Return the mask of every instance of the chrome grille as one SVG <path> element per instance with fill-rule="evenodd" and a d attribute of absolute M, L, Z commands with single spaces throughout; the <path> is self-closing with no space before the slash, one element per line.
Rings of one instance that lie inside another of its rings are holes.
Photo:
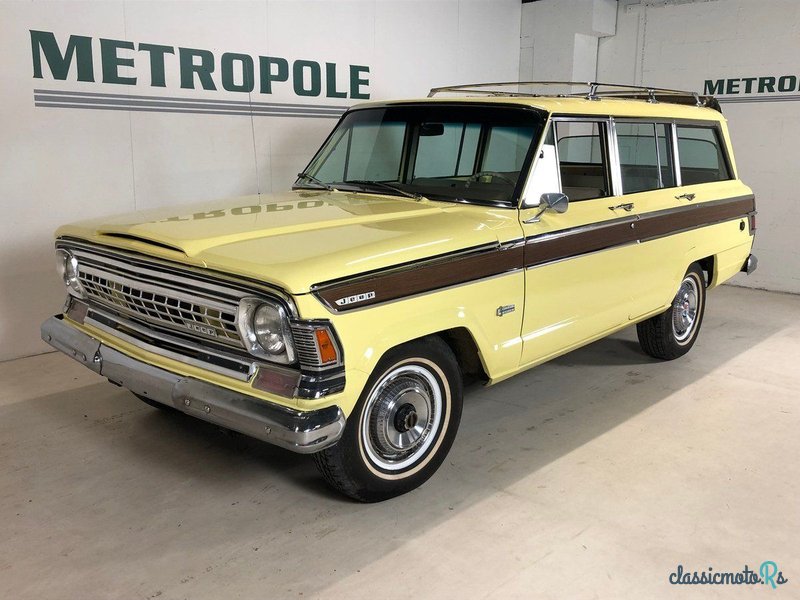
<path fill-rule="evenodd" d="M 87 293 L 89 303 L 117 315 L 114 320 L 122 324 L 127 323 L 135 329 L 146 326 L 161 336 L 167 335 L 175 344 L 186 346 L 189 354 L 197 353 L 198 346 L 184 340 L 209 340 L 203 347 L 210 353 L 212 349 L 227 356 L 249 357 L 240 338 L 236 324 L 237 311 L 240 300 L 245 297 L 262 296 L 276 298 L 277 293 L 255 291 L 249 286 L 233 281 L 224 280 L 168 263 L 80 242 L 60 242 L 56 246 L 66 248 L 75 255 L 79 262 L 79 278 Z M 306 324 L 293 320 L 291 328 L 298 361 L 303 368 L 320 369 L 320 358 L 313 330 Z"/>
<path fill-rule="evenodd" d="M 166 290 L 140 283 L 124 282 L 110 275 L 99 273 L 95 269 L 85 268 L 80 271 L 80 280 L 90 297 L 129 313 L 145 318 L 164 322 L 208 336 L 230 340 L 240 345 L 239 335 L 235 324 L 237 307 L 225 305 L 209 306 L 209 302 L 200 302 Z"/>
<path fill-rule="evenodd" d="M 81 265 L 79 278 L 90 298 L 129 315 L 185 332 L 189 331 L 200 336 L 212 338 L 241 347 L 242 345 L 236 325 L 236 305 L 205 298 L 201 299 L 164 286 L 147 283 L 123 276 L 98 266 Z"/>

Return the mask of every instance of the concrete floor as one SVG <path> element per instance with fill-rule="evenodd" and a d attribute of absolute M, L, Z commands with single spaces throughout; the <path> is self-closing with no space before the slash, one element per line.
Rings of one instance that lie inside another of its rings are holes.
<path fill-rule="evenodd" d="M 710 294 L 704 327 L 691 355 L 670 363 L 654 362 L 639 351 L 633 328 L 491 388 L 473 387 L 467 394 L 461 431 L 449 458 L 431 482 L 409 495 L 378 505 L 354 504 L 327 491 L 310 460 L 240 436 L 226 434 L 202 422 L 152 409 L 61 355 L 51 354 L 0 364 L 0 587 L 4 598 L 373 598 L 659 598 L 681 593 L 730 598 L 730 585 L 677 590 L 667 580 L 679 563 L 692 570 L 737 570 L 773 559 L 789 580 L 780 595 L 800 597 L 800 460 L 800 297 L 725 287 Z"/>

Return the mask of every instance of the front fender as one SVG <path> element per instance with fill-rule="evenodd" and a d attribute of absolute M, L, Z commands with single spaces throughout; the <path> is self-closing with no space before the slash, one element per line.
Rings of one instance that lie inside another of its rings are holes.
<path fill-rule="evenodd" d="M 521 355 L 521 329 L 524 295 L 524 274 L 521 270 L 494 277 L 369 307 L 336 313 L 329 310 L 311 294 L 296 297 L 299 312 L 304 317 L 327 318 L 331 320 L 343 345 L 347 381 L 345 395 L 349 401 L 341 408 L 349 415 L 368 378 L 383 355 L 393 348 L 409 341 L 450 329 L 464 327 L 475 340 L 483 366 L 490 378 L 495 379 L 518 368 Z M 498 316 L 498 307 L 515 305 L 511 312 Z"/>

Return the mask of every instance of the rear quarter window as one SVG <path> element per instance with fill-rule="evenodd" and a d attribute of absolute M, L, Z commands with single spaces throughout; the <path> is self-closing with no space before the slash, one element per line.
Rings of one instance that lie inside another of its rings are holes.
<path fill-rule="evenodd" d="M 677 131 L 679 160 L 682 184 L 688 185 L 727 180 L 732 179 L 727 163 L 718 130 L 712 126 L 678 126 Z"/>

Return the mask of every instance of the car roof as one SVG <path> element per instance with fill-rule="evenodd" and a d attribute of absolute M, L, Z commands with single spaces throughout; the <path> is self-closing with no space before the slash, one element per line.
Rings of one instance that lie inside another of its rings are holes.
<path fill-rule="evenodd" d="M 636 117 L 714 121 L 725 121 L 724 116 L 718 111 L 708 107 L 688 105 L 665 101 L 654 102 L 643 99 L 636 99 L 605 97 L 591 99 L 576 97 L 546 96 L 457 96 L 368 102 L 356 105 L 352 108 L 382 107 L 396 105 L 419 104 L 489 104 L 526 106 L 540 109 L 554 115 Z"/>

